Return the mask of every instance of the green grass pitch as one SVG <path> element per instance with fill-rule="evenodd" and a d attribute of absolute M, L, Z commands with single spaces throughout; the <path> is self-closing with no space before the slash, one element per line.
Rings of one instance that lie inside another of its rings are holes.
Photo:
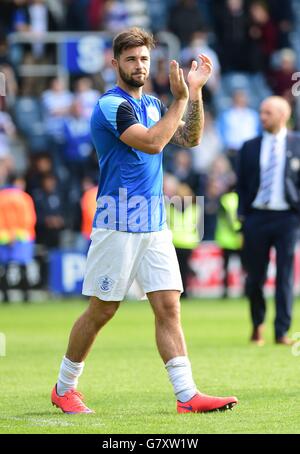
<path fill-rule="evenodd" d="M 185 301 L 182 305 L 182 319 L 192 363 L 194 377 L 200 390 L 217 395 L 236 394 L 240 401 L 240 405 L 230 412 L 220 413 L 177 415 L 175 411 L 175 402 L 167 376 L 155 347 L 153 315 L 147 302 L 123 303 L 115 318 L 105 327 L 99 336 L 89 357 L 79 387 L 86 397 L 87 404 L 96 411 L 96 415 L 65 415 L 51 405 L 49 396 L 56 379 L 61 359 L 64 353 L 72 324 L 85 308 L 86 302 L 75 300 L 63 302 L 50 302 L 41 304 L 0 306 L 0 332 L 5 333 L 7 345 L 6 357 L 0 357 L 1 410 L 0 417 L 0 433 L 36 433 L 165 434 L 242 433 L 300 433 L 299 399 L 300 391 L 300 356 L 293 356 L 290 348 L 273 344 L 272 324 L 274 316 L 273 303 L 268 301 L 267 344 L 264 348 L 248 345 L 250 330 L 246 300 L 230 300 L 226 301 L 196 300 Z M 291 333 L 300 332 L 300 305 L 297 301 Z"/>

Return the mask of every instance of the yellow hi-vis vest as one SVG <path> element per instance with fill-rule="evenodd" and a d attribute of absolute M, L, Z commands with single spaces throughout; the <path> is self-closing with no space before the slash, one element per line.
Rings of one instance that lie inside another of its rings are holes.
<path fill-rule="evenodd" d="M 178 210 L 175 206 L 171 204 L 166 206 L 166 210 L 167 220 L 169 227 L 172 232 L 173 236 L 173 243 L 175 248 L 184 249 L 192 249 L 196 248 L 199 244 L 200 240 L 200 236 L 198 231 L 200 214 L 200 207 L 196 204 L 191 204 L 183 211 Z"/>
<path fill-rule="evenodd" d="M 237 215 L 238 205 L 238 196 L 235 192 L 231 192 L 223 195 L 220 200 L 220 207 L 218 215 L 215 237 L 217 244 L 223 249 L 237 250 L 241 249 L 242 245 L 242 235 L 240 232 L 241 224 L 238 219 Z"/>

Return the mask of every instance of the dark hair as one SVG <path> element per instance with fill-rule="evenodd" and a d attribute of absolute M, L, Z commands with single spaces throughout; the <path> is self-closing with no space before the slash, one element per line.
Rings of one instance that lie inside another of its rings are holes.
<path fill-rule="evenodd" d="M 118 58 L 124 50 L 135 47 L 145 46 L 150 50 L 155 47 L 154 39 L 152 34 L 147 32 L 144 30 L 137 27 L 134 27 L 120 33 L 114 38 L 113 43 L 113 50 L 114 58 Z"/>

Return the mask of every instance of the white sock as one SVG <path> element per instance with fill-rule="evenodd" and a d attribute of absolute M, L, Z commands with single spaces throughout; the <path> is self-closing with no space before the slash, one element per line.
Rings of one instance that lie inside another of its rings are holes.
<path fill-rule="evenodd" d="M 191 365 L 188 357 L 184 356 L 178 356 L 168 361 L 165 366 L 167 370 L 171 383 L 172 383 L 177 400 L 182 402 L 186 402 L 192 398 L 197 392 L 197 388 L 194 382 L 192 375 Z"/>
<path fill-rule="evenodd" d="M 58 395 L 63 396 L 68 390 L 72 389 L 76 389 L 78 383 L 78 379 L 82 373 L 84 366 L 84 362 L 76 363 L 78 362 L 73 362 L 64 356 L 61 365 L 58 379 L 57 384 L 57 391 Z"/>

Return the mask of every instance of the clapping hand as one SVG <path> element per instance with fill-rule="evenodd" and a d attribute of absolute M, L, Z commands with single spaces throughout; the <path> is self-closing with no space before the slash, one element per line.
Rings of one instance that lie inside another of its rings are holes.
<path fill-rule="evenodd" d="M 187 77 L 189 88 L 196 91 L 201 89 L 205 84 L 209 78 L 212 72 L 212 63 L 210 59 L 203 54 L 199 54 L 199 63 L 195 60 L 192 61 L 192 65 Z"/>

